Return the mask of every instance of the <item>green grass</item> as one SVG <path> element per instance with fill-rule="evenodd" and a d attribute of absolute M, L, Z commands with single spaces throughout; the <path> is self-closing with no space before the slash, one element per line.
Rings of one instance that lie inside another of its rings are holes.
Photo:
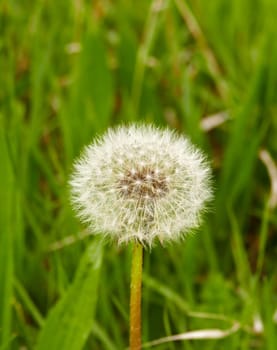
<path fill-rule="evenodd" d="M 102 246 L 97 239 L 85 235 L 84 227 L 76 220 L 70 207 L 67 183 L 73 160 L 85 145 L 109 126 L 132 121 L 142 121 L 169 126 L 185 133 L 208 154 L 213 166 L 215 194 L 214 202 L 199 232 L 183 242 L 145 252 L 143 302 L 143 341 L 148 342 L 159 338 L 201 329 L 229 329 L 234 323 L 239 324 L 239 330 L 222 339 L 185 340 L 157 345 L 155 349 L 182 349 L 275 350 L 277 346 L 277 323 L 276 242 L 277 223 L 276 208 L 269 208 L 270 184 L 268 171 L 257 155 L 264 148 L 276 159 L 277 151 L 277 40 L 277 2 L 273 0 L 207 0 L 127 1 L 4 1 L 0 2 L 0 206 L 0 349 L 103 349 L 112 350 L 128 347 L 128 322 L 130 247 Z M 199 126 L 204 118 L 217 113 L 226 113 L 229 119 L 209 132 Z M 263 323 L 260 331 L 255 328 L 258 318 Z"/>

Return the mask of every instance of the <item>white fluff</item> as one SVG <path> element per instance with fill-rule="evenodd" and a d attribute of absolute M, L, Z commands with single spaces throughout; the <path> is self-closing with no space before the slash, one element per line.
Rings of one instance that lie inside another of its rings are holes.
<path fill-rule="evenodd" d="M 108 130 L 103 136 L 86 147 L 80 159 L 76 161 L 70 183 L 72 195 L 72 202 L 81 220 L 88 225 L 92 233 L 105 235 L 116 240 L 120 243 L 135 240 L 150 246 L 157 237 L 161 242 L 175 240 L 183 236 L 199 225 L 200 215 L 207 201 L 211 199 L 210 176 L 210 169 L 201 152 L 193 146 L 187 138 L 180 136 L 168 129 L 163 130 L 147 125 L 123 126 Z"/>

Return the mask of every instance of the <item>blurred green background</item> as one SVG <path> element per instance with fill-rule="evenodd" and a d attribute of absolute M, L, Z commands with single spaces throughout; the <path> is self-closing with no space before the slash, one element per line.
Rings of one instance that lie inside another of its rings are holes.
<path fill-rule="evenodd" d="M 99 1 L 1 0 L 0 5 L 0 165 L 0 349 L 109 349 L 125 349 L 128 345 L 128 322 L 130 247 L 103 246 L 86 232 L 74 215 L 70 207 L 67 183 L 73 160 L 86 144 L 109 127 L 123 122 L 142 121 L 162 126 L 166 125 L 188 135 L 194 143 L 207 152 L 213 166 L 215 195 L 211 210 L 198 233 L 183 242 L 145 252 L 143 302 L 143 342 L 175 334 L 214 328 L 233 332 L 222 339 L 185 340 L 157 345 L 156 349 L 210 350 L 215 349 L 277 349 L 277 264 L 276 168 L 273 164 L 277 154 L 277 39 L 277 0 L 213 0 Z"/>

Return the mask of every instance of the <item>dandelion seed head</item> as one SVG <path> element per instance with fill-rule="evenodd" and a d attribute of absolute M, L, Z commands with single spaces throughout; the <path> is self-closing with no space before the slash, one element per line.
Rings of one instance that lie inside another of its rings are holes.
<path fill-rule="evenodd" d="M 92 232 L 102 234 L 113 239 L 120 243 L 136 240 L 146 245 L 151 245 L 157 238 L 162 242 L 175 240 L 184 236 L 193 229 L 199 226 L 201 215 L 212 195 L 210 185 L 210 169 L 202 153 L 186 138 L 168 129 L 164 130 L 145 125 L 133 125 L 110 129 L 100 138 L 85 148 L 80 158 L 74 163 L 74 170 L 70 181 L 73 205 L 80 219 L 88 225 Z"/>

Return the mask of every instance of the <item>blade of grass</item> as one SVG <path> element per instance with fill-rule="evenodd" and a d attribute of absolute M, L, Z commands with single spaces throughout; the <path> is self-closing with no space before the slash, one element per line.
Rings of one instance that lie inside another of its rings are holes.
<path fill-rule="evenodd" d="M 245 249 L 243 240 L 239 225 L 234 213 L 230 208 L 229 210 L 229 215 L 232 231 L 232 249 L 237 272 L 237 276 L 240 283 L 240 285 L 244 287 L 245 291 L 248 291 L 250 287 L 251 270 L 250 269 L 247 253 Z"/>
<path fill-rule="evenodd" d="M 61 350 L 59 349 L 75 350 L 82 349 L 89 335 L 93 326 L 93 317 L 98 296 L 98 286 L 100 271 L 102 256 L 102 246 L 96 239 L 88 248 L 81 260 L 76 276 L 72 285 L 64 296 L 52 310 L 46 319 L 44 328 L 42 330 L 38 340 L 37 350 Z"/>
<path fill-rule="evenodd" d="M 211 49 L 203 32 L 193 13 L 185 1 L 175 0 L 176 6 L 187 26 L 191 34 L 199 47 L 202 54 L 206 60 L 208 69 L 210 73 L 214 80 L 215 80 L 218 92 L 222 99 L 226 100 L 228 96 L 229 92 L 228 90 L 228 86 L 224 80 L 223 80 L 220 68 L 214 53 Z"/>
<path fill-rule="evenodd" d="M 133 109 L 134 113 L 138 113 L 139 109 L 141 95 L 142 93 L 142 88 L 145 71 L 147 60 L 155 38 L 157 34 L 158 27 L 160 23 L 161 16 L 160 12 L 167 8 L 168 4 L 167 0 L 160 1 L 154 0 L 150 5 L 148 17 L 146 21 L 144 33 L 145 33 L 145 37 L 144 41 L 138 50 L 135 67 L 132 90 L 132 95 Z"/>
<path fill-rule="evenodd" d="M 36 322 L 38 325 L 42 327 L 44 323 L 44 320 L 42 316 L 34 303 L 30 297 L 22 284 L 16 278 L 14 284 L 14 285 L 16 293 L 17 293 L 22 302 L 26 307 L 29 311 L 33 318 Z"/>
<path fill-rule="evenodd" d="M 0 345 L 8 344 L 12 338 L 11 328 L 12 320 L 12 309 L 13 287 L 13 279 L 14 267 L 13 250 L 14 212 L 13 214 L 15 196 L 14 189 L 14 182 L 11 164 L 6 141 L 2 127 L 0 127 L 0 156 L 1 166 L 4 171 L 0 171 L 0 200 L 2 204 L 0 212 L 0 293 Z"/>
<path fill-rule="evenodd" d="M 68 164 L 71 166 L 72 160 L 84 144 L 90 142 L 95 133 L 103 132 L 108 126 L 110 122 L 113 106 L 113 96 L 114 96 L 112 75 L 107 60 L 107 54 L 104 43 L 103 34 L 99 28 L 89 29 L 83 36 L 80 56 L 76 62 L 74 82 L 70 92 L 71 96 L 69 105 L 66 105 L 60 116 L 61 125 Z"/>

